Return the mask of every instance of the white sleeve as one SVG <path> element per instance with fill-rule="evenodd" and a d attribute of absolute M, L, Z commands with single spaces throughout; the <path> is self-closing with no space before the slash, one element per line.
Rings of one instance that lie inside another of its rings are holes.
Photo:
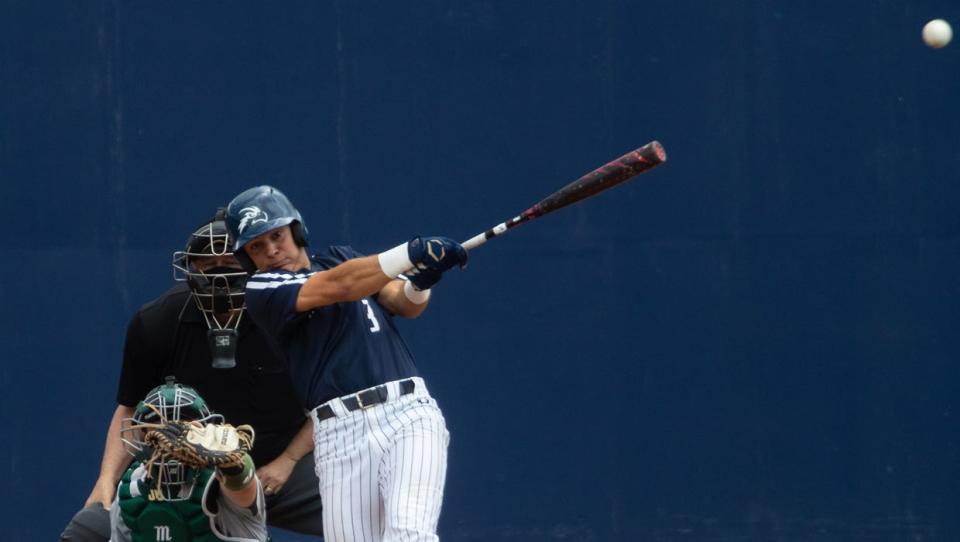
<path fill-rule="evenodd" d="M 256 501 L 251 507 L 240 507 L 221 493 L 217 497 L 219 511 L 215 520 L 217 530 L 227 537 L 238 540 L 264 542 L 268 540 L 268 533 L 266 523 L 266 513 L 263 492 L 258 478 L 256 482 L 258 487 Z"/>
<path fill-rule="evenodd" d="M 110 542 L 130 542 L 132 538 L 131 531 L 127 525 L 122 520 L 120 512 L 119 501 L 115 498 L 111 506 L 110 513 L 111 535 Z"/>

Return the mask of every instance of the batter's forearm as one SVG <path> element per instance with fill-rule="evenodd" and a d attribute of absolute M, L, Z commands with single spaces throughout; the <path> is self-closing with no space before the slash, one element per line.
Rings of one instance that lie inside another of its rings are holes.
<path fill-rule="evenodd" d="M 381 267 L 377 256 L 368 256 L 349 260 L 331 269 L 313 274 L 301 287 L 296 303 L 296 311 L 303 312 L 340 302 L 355 301 L 377 293 L 394 278 L 386 275 Z"/>
<path fill-rule="evenodd" d="M 393 314 L 399 316 L 406 318 L 415 318 L 421 315 L 427 306 L 430 295 L 430 290 L 419 292 L 414 291 L 411 298 L 409 281 L 399 279 L 390 282 L 380 291 L 377 297 L 380 304 Z"/>

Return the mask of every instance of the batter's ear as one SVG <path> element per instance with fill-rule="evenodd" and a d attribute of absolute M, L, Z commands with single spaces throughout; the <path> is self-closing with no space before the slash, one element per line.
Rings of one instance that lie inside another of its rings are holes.
<path fill-rule="evenodd" d="M 302 223 L 295 221 L 290 223 L 290 228 L 292 237 L 297 246 L 304 247 L 308 246 L 308 242 Z"/>

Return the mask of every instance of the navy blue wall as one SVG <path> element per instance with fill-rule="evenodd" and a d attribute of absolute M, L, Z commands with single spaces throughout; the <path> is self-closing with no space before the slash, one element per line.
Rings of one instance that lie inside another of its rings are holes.
<path fill-rule="evenodd" d="M 426 316 L 403 325 L 453 433 L 447 492 L 440 528 L 444 540 L 956 540 L 960 532 L 957 325 L 960 296 L 960 44 L 936 52 L 923 46 L 918 31 L 930 17 L 960 20 L 960 8 L 951 0 L 763 1 L 653 0 L 334 2 L 3 2 L 0 6 L 0 163 L 3 266 L 0 272 L 3 457 L 0 540 L 53 540 L 93 485 L 113 401 L 126 318 L 171 283 L 170 257 L 192 227 L 241 189 L 266 181 L 281 187 L 301 207 L 317 243 L 349 243 L 373 253 L 420 233 L 467 237 L 521 210 L 574 177 L 656 137 L 666 146 L 671 162 L 635 182 L 523 228 L 473 253 L 469 269 L 444 279 Z"/>

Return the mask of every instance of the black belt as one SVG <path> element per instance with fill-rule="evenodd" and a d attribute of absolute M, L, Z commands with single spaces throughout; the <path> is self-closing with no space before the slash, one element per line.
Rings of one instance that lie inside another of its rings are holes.
<path fill-rule="evenodd" d="M 355 411 L 359 409 L 364 409 L 387 401 L 388 397 L 387 385 L 380 385 L 343 398 L 342 397 L 341 402 L 348 411 Z M 318 422 L 337 416 L 329 404 L 326 403 L 315 409 Z M 400 395 L 406 395 L 412 393 L 415 389 L 415 382 L 411 379 L 399 381 Z"/>

